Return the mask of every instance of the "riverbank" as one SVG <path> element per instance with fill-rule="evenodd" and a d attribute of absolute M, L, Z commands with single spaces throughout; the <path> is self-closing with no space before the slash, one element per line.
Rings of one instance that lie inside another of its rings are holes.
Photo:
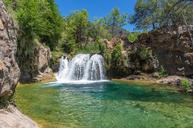
<path fill-rule="evenodd" d="M 133 84 L 148 85 L 154 85 L 158 86 L 167 87 L 165 88 L 169 87 L 173 88 L 179 92 L 184 93 L 188 93 L 192 95 L 193 93 L 193 79 L 190 79 L 186 77 L 178 76 L 174 76 L 160 77 L 162 78 L 156 77 L 152 77 L 152 75 L 147 74 L 143 75 L 145 74 L 141 75 L 133 75 L 129 76 L 126 78 L 116 79 L 112 79 L 113 81 L 124 82 L 129 84 Z"/>
<path fill-rule="evenodd" d="M 112 79 L 113 82 L 116 82 L 125 84 L 129 86 L 131 85 L 134 86 L 139 86 L 139 85 L 141 86 L 155 88 L 165 90 L 170 90 L 175 92 L 179 92 L 179 88 L 175 86 L 171 86 L 167 84 L 162 84 L 158 83 L 154 80 L 128 80 L 124 78 L 122 79 Z"/>

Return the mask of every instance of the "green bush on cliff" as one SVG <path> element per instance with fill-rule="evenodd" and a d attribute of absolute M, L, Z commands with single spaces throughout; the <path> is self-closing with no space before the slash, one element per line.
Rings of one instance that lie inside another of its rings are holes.
<path fill-rule="evenodd" d="M 117 43 L 112 52 L 111 57 L 111 64 L 115 66 L 121 65 L 120 64 L 122 56 L 122 47 L 120 43 Z"/>
<path fill-rule="evenodd" d="M 160 77 L 164 77 L 168 76 L 167 72 L 162 65 L 159 70 L 159 75 Z"/>
<path fill-rule="evenodd" d="M 136 32 L 131 32 L 133 33 L 129 33 L 128 37 L 127 37 L 130 42 L 133 43 L 137 40 L 138 36 L 142 33 Z"/>
<path fill-rule="evenodd" d="M 152 57 L 152 51 L 150 49 L 143 46 L 142 46 L 138 48 L 137 51 L 137 55 L 139 56 L 141 60 L 146 60 Z"/>
<path fill-rule="evenodd" d="M 23 44 L 20 45 L 29 45 L 26 43 L 32 43 L 34 42 L 29 40 L 39 39 L 39 42 L 44 43 L 48 46 L 53 50 L 58 43 L 60 38 L 61 38 L 61 33 L 63 30 L 63 19 L 60 14 L 54 0 L 21 0 L 17 1 L 9 0 L 4 0 L 5 3 L 8 9 L 13 11 L 12 15 L 14 15 L 17 23 L 18 23 L 19 27 L 19 33 L 20 39 L 18 43 L 22 42 Z"/>
<path fill-rule="evenodd" d="M 182 81 L 181 79 L 181 83 L 182 87 L 186 90 L 184 91 L 188 91 L 191 87 L 191 85 L 188 79 L 183 79 Z"/>
<path fill-rule="evenodd" d="M 19 29 L 18 33 L 17 54 L 17 61 L 21 70 L 21 71 L 25 71 L 30 73 L 31 75 L 36 73 L 37 71 L 37 65 L 34 65 L 35 59 L 36 54 L 38 49 L 37 48 L 40 44 L 44 44 L 44 46 L 49 46 L 49 47 L 52 51 L 56 49 L 61 38 L 61 34 L 63 30 L 63 19 L 59 12 L 59 11 L 54 1 L 55 0 L 4 0 L 5 3 L 8 9 L 13 13 L 10 14 L 14 15 L 14 19 L 17 24 Z"/>
<path fill-rule="evenodd" d="M 105 46 L 100 42 L 96 41 L 98 42 L 91 42 L 87 44 L 83 47 L 76 50 L 78 51 L 75 52 L 80 53 L 98 53 L 103 54 L 105 50 Z"/>

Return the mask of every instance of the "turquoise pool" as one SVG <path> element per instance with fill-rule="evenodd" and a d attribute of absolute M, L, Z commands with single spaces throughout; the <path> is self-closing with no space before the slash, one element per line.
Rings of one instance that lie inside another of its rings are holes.
<path fill-rule="evenodd" d="M 172 89 L 166 89 L 161 87 L 149 85 L 150 86 L 146 86 L 116 82 L 104 82 L 102 83 L 80 84 L 65 84 L 53 83 L 41 85 L 40 84 L 32 85 L 27 85 L 18 87 L 16 93 L 15 99 L 18 106 L 22 111 L 40 124 L 44 128 L 114 128 L 193 128 L 193 101 L 192 97 L 180 94 Z"/>

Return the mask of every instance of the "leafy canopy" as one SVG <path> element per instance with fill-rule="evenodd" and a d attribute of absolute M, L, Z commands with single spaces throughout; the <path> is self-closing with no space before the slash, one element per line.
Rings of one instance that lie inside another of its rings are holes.
<path fill-rule="evenodd" d="M 159 28 L 165 26 L 173 26 L 184 25 L 185 23 L 185 19 L 188 23 L 188 24 L 192 24 L 193 20 L 193 16 L 192 16 L 191 12 L 193 12 L 193 7 L 192 0 L 137 0 L 137 2 L 135 6 L 135 13 L 134 15 L 130 17 L 130 23 L 131 23 L 135 24 L 138 29 L 143 29 L 147 30 L 150 29 L 154 29 Z"/>

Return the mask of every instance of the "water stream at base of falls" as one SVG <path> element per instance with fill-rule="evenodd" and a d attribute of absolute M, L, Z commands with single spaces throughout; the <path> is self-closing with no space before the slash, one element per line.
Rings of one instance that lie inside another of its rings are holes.
<path fill-rule="evenodd" d="M 71 82 L 71 83 L 79 81 L 80 82 L 89 82 L 96 81 L 94 82 L 101 81 L 105 81 L 106 77 L 105 78 L 104 60 L 102 56 L 98 54 L 92 54 L 94 55 L 86 54 L 77 54 L 72 60 L 68 60 L 68 58 L 66 57 L 62 57 L 60 60 L 60 65 L 58 73 L 56 74 L 56 78 L 58 82 Z"/>

